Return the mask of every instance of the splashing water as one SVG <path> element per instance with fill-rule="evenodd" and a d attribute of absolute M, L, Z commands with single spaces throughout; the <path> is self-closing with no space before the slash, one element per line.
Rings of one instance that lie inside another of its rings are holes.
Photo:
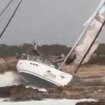
<path fill-rule="evenodd" d="M 61 100 L 52 100 L 48 99 L 50 100 L 45 99 L 47 100 L 37 101 L 28 101 L 24 102 L 26 101 L 20 102 L 1 102 L 0 105 L 30 105 L 28 104 L 33 105 L 59 105 L 57 104 L 62 105 L 76 105 L 76 103 L 81 102 L 88 101 L 86 102 L 91 102 L 92 101 L 97 102 L 97 100 L 92 99 L 88 99 L 74 100 L 63 99 Z"/>
<path fill-rule="evenodd" d="M 9 72 L 11 71 L 7 72 L 6 72 L 2 74 L 0 74 L 0 87 L 10 86 L 15 85 L 19 85 L 20 83 L 20 78 L 18 74 L 14 72 Z"/>

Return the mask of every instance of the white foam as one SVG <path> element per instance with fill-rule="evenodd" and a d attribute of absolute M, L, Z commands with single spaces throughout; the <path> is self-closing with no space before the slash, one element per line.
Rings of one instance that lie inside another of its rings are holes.
<path fill-rule="evenodd" d="M 14 85 L 18 85 L 19 83 L 19 76 L 14 72 L 6 72 L 2 74 L 0 74 L 0 87 L 10 86 Z"/>
<path fill-rule="evenodd" d="M 79 102 L 83 102 L 88 101 L 88 102 L 92 101 L 96 102 L 98 100 L 91 99 L 87 99 L 73 100 L 64 99 L 60 100 L 54 100 L 46 99 L 48 100 L 38 101 L 30 101 L 16 102 L 0 102 L 0 105 L 59 105 L 57 104 L 62 105 L 74 105 Z"/>

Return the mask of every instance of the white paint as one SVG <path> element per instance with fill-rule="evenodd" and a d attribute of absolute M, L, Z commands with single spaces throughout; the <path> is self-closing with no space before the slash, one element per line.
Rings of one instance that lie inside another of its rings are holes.
<path fill-rule="evenodd" d="M 45 65 L 45 64 L 34 61 L 28 60 L 19 60 L 17 66 L 17 70 L 21 73 L 22 72 L 37 76 L 38 77 L 48 81 L 52 83 L 53 83 L 58 86 L 62 86 L 66 85 L 72 80 L 73 76 L 69 74 L 63 72 L 55 68 Z"/>

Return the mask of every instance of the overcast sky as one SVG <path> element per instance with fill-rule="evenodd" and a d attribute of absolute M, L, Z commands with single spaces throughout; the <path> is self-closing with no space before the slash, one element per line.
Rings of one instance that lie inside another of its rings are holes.
<path fill-rule="evenodd" d="M 84 22 L 90 17 L 97 7 L 99 3 L 102 0 L 23 0 L 23 2 L 19 8 L 19 9 L 8 28 L 3 36 L 0 40 L 0 43 L 11 44 L 20 44 L 25 42 L 28 43 L 33 42 L 34 38 L 38 44 L 56 44 L 56 43 L 60 44 L 64 44 L 70 46 L 77 40 L 82 31 Z M 1 11 L 10 0 L 0 0 L 0 11 Z M 105 42 L 105 32 L 104 30 L 100 36 L 100 38 L 101 42 Z"/>

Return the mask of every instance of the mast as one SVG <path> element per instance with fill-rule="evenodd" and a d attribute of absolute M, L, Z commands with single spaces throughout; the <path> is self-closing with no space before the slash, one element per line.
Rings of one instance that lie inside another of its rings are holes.
<path fill-rule="evenodd" d="M 61 69 L 69 57 L 70 55 L 71 57 L 71 55 L 77 46 L 80 41 L 81 41 L 84 36 L 84 35 L 87 31 L 91 23 L 93 22 L 94 18 L 93 18 L 90 23 L 90 24 L 87 25 L 87 26 L 83 32 L 80 36 L 75 44 L 72 48 L 67 55 L 65 59 L 63 59 L 63 61 L 59 68 L 60 69 Z M 60 61 L 59 59 L 58 61 Z M 61 60 L 62 60 L 62 59 L 61 58 Z"/>
<path fill-rule="evenodd" d="M 23 0 L 21 0 L 18 4 L 12 15 L 6 25 L 3 30 L 0 34 L 0 39 L 4 33 L 12 20 L 18 9 Z M 11 4 L 9 3 L 7 7 Z M 11 2 L 12 2 L 12 1 L 11 0 Z M 6 9 L 5 8 L 5 10 L 6 10 Z"/>
<path fill-rule="evenodd" d="M 99 12 L 103 6 L 103 5 L 105 2 L 105 0 L 102 0 L 100 4 L 96 10 L 91 17 L 92 18 L 88 18 L 90 19 L 86 22 L 89 24 L 86 24 L 86 27 L 82 34 L 81 34 L 79 38 L 75 44 L 69 52 L 66 57 L 63 61 L 59 68 L 60 69 L 61 69 L 69 57 L 70 55 L 71 57 L 71 55 L 77 46 L 84 36 L 87 31 L 88 31 L 89 27 L 92 23 L 96 15 L 98 15 Z M 79 66 L 80 68 L 81 63 Z M 93 45 L 95 43 L 91 44 Z M 89 51 L 91 49 L 90 47 Z M 60 61 L 59 59 L 58 61 Z M 94 40 L 94 42 L 95 42 L 95 41 Z M 88 54 L 88 53 L 87 52 L 87 54 Z M 84 59 L 85 59 L 85 58 L 84 57 Z M 62 60 L 62 59 L 61 58 L 61 60 Z M 91 46 L 91 47 L 92 47 L 92 46 Z"/>
<path fill-rule="evenodd" d="M 72 53 L 75 49 L 78 44 L 84 36 L 84 35 L 87 31 L 89 26 L 89 24 L 85 29 L 84 31 L 79 38 L 75 44 L 72 48 L 67 55 L 65 59 L 63 59 L 63 61 L 59 68 L 60 69 L 61 69 L 69 57 L 69 55 L 70 57 Z M 61 60 L 62 60 L 62 59 L 61 58 Z M 60 60 L 59 59 L 59 61 L 60 61 Z"/>
<path fill-rule="evenodd" d="M 105 19 L 97 34 L 90 46 L 87 51 L 83 57 L 81 61 L 77 67 L 77 70 L 76 68 L 75 73 L 77 73 L 77 72 L 84 60 L 91 49 L 91 48 L 99 35 L 102 29 L 105 24 Z"/>

